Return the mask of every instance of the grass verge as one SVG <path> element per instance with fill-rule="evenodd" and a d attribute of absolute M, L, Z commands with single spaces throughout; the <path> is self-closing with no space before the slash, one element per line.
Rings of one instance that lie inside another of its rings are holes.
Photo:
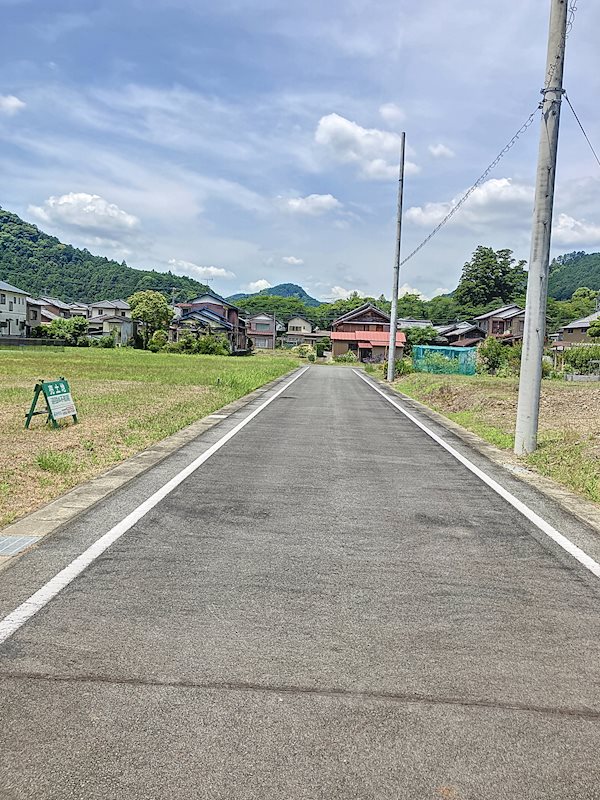
<path fill-rule="evenodd" d="M 22 349 L 0 350 L 0 422 L 7 456 L 0 467 L 0 526 L 6 525 L 112 466 L 228 403 L 285 374 L 300 363 L 296 357 L 266 356 L 241 358 L 160 354 L 130 350 L 75 349 Z M 34 385 L 39 378 L 53 379 L 64 376 L 69 381 L 78 410 L 79 424 L 68 423 L 56 431 L 45 425 L 43 416 L 34 417 L 30 431 L 24 429 L 24 418 L 32 399 Z"/>
<path fill-rule="evenodd" d="M 523 460 L 531 468 L 582 495 L 587 499 L 600 504 L 600 388 L 593 384 L 576 384 L 558 381 L 543 381 L 540 413 L 539 446 L 536 452 Z M 395 389 L 425 404 L 501 449 L 511 450 L 513 446 L 518 384 L 516 379 L 482 376 L 438 375 L 417 373 L 399 378 L 394 384 Z"/>

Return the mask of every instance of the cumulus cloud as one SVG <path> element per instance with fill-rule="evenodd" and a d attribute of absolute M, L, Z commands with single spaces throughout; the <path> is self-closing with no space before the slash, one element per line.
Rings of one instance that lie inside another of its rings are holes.
<path fill-rule="evenodd" d="M 365 128 L 335 113 L 320 118 L 315 134 L 315 142 L 326 148 L 339 163 L 355 164 L 358 168 L 359 176 L 368 180 L 388 180 L 397 176 L 400 147 L 400 135 L 389 131 Z M 405 171 L 407 175 L 419 173 L 419 167 L 408 160 L 405 165 Z"/>
<path fill-rule="evenodd" d="M 451 158 L 455 157 L 455 153 L 452 149 L 441 143 L 433 145 L 429 145 L 428 149 L 431 154 L 434 158 Z"/>
<path fill-rule="evenodd" d="M 456 219 L 466 225 L 487 223 L 508 217 L 522 219 L 526 211 L 532 212 L 533 186 L 516 183 L 511 178 L 489 179 L 476 189 L 466 203 L 464 207 L 457 215 Z M 462 193 L 448 202 L 432 202 L 409 208 L 406 213 L 405 218 L 414 224 L 425 227 L 432 227 L 440 223 L 458 202 L 464 193 Z"/>
<path fill-rule="evenodd" d="M 283 201 L 284 207 L 291 212 L 305 215 L 316 216 L 321 215 L 340 208 L 342 205 L 339 200 L 330 194 L 312 194 L 305 197 L 300 197 L 290 198 Z"/>
<path fill-rule="evenodd" d="M 450 290 L 442 287 L 435 289 L 431 295 L 427 295 L 417 288 L 411 286 L 407 283 L 404 283 L 399 289 L 399 297 L 409 294 L 416 294 L 423 300 L 429 300 L 433 298 L 444 294 L 448 294 Z"/>
<path fill-rule="evenodd" d="M 304 264 L 304 260 L 303 259 L 292 256 L 287 256 L 282 258 L 282 262 L 289 264 L 289 265 L 300 266 Z"/>
<path fill-rule="evenodd" d="M 564 245 L 596 245 L 600 244 L 600 225 L 588 222 L 584 219 L 578 220 L 564 213 L 560 213 L 553 229 L 553 243 Z"/>
<path fill-rule="evenodd" d="M 119 233 L 130 232 L 138 227 L 139 221 L 137 217 L 124 211 L 115 204 L 110 203 L 98 195 L 72 192 L 61 196 L 50 196 L 42 206 L 29 206 L 28 210 L 31 214 L 42 222 L 99 233 Z"/>
<path fill-rule="evenodd" d="M 186 273 L 195 277 L 200 277 L 206 279 L 214 278 L 231 279 L 236 277 L 234 273 L 223 268 L 212 266 L 201 266 L 189 261 L 176 259 L 170 259 L 168 263 L 172 268 Z"/>
<path fill-rule="evenodd" d="M 392 102 L 382 104 L 379 108 L 379 112 L 382 118 L 387 122 L 391 124 L 397 124 L 402 122 L 406 119 L 406 115 L 402 108 Z"/>
<path fill-rule="evenodd" d="M 351 295 L 356 294 L 361 295 L 363 294 L 355 289 L 348 289 L 341 286 L 331 286 L 328 299 L 338 300 L 339 299 L 348 299 Z"/>
<path fill-rule="evenodd" d="M 246 291 L 252 293 L 261 291 L 268 288 L 272 288 L 272 284 L 265 279 L 260 279 L 249 283 L 245 288 Z"/>
<path fill-rule="evenodd" d="M 13 95 L 0 95 L 0 113 L 9 116 L 13 116 L 26 107 L 26 103 Z"/>

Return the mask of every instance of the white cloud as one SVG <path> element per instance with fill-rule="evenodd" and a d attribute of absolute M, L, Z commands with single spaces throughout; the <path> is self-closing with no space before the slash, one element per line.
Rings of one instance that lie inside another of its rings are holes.
<path fill-rule="evenodd" d="M 420 290 L 406 283 L 399 287 L 399 297 L 409 294 L 416 294 L 423 300 L 429 300 L 440 295 L 447 294 L 451 291 L 445 288 L 437 288 L 431 295 L 427 295 Z"/>
<path fill-rule="evenodd" d="M 315 134 L 315 141 L 320 145 L 326 147 L 339 163 L 350 163 L 358 165 L 360 178 L 373 180 L 387 180 L 397 176 L 400 147 L 400 135 L 392 132 L 365 128 L 335 113 L 320 118 Z M 420 169 L 414 162 L 406 161 L 405 170 L 407 175 L 418 173 Z"/>
<path fill-rule="evenodd" d="M 405 111 L 396 104 L 392 102 L 382 104 L 379 108 L 379 112 L 382 118 L 387 122 L 391 124 L 395 124 L 403 122 L 406 118 Z"/>
<path fill-rule="evenodd" d="M 282 262 L 289 264 L 289 265 L 300 266 L 304 264 L 304 260 L 303 259 L 292 256 L 287 256 L 282 258 Z"/>
<path fill-rule="evenodd" d="M 339 286 L 332 286 L 329 295 L 328 299 L 338 300 L 339 299 L 347 299 L 355 293 L 361 295 L 361 293 L 354 289 L 347 289 L 343 287 Z"/>
<path fill-rule="evenodd" d="M 526 210 L 531 211 L 533 196 L 533 187 L 515 182 L 509 178 L 489 179 L 476 189 L 456 216 L 457 220 L 467 225 L 487 223 L 509 216 L 521 220 Z M 432 227 L 438 224 L 452 209 L 458 203 L 464 192 L 447 202 L 431 202 L 424 205 L 409 208 L 405 216 L 408 221 L 423 227 Z"/>
<path fill-rule="evenodd" d="M 265 279 L 259 279 L 255 281 L 248 284 L 245 288 L 246 291 L 252 293 L 261 291 L 268 288 L 271 288 L 272 284 Z"/>
<path fill-rule="evenodd" d="M 173 269 L 182 271 L 195 277 L 199 277 L 207 279 L 214 278 L 231 279 L 236 277 L 234 273 L 223 268 L 212 266 L 201 266 L 189 261 L 174 259 L 169 259 L 169 264 Z"/>
<path fill-rule="evenodd" d="M 26 103 L 13 95 L 0 95 L 0 113 L 9 116 L 13 116 L 26 107 Z"/>
<path fill-rule="evenodd" d="M 98 195 L 72 192 L 58 197 L 52 196 L 47 199 L 43 206 L 29 206 L 28 211 L 42 222 L 95 232 L 106 233 L 128 232 L 137 228 L 139 224 L 138 218 L 126 212 L 114 204 L 110 203 Z"/>
<path fill-rule="evenodd" d="M 301 214 L 315 216 L 324 214 L 337 209 L 342 205 L 339 200 L 330 194 L 312 194 L 305 197 L 290 198 L 284 201 L 284 207 L 291 212 Z"/>
<path fill-rule="evenodd" d="M 600 225 L 588 222 L 584 219 L 578 220 L 564 213 L 560 213 L 553 229 L 553 244 L 572 245 L 578 244 L 595 245 L 600 244 Z"/>
<path fill-rule="evenodd" d="M 428 149 L 431 154 L 434 158 L 454 158 L 455 154 L 453 150 L 442 143 L 439 143 L 434 145 L 429 145 Z"/>

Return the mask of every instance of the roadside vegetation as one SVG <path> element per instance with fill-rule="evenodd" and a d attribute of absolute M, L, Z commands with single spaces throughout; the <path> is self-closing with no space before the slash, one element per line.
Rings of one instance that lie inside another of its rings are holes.
<path fill-rule="evenodd" d="M 596 503 L 600 503 L 600 384 L 575 384 L 559 380 L 543 380 L 540 416 L 539 449 L 525 460 L 528 466 L 553 479 Z M 501 449 L 511 450 L 514 444 L 518 378 L 481 375 L 472 376 L 413 373 L 399 376 L 394 384 L 394 388 L 432 408 Z"/>
<path fill-rule="evenodd" d="M 0 527 L 7 524 L 121 461 L 215 410 L 295 368 L 301 362 L 292 354 L 239 358 L 202 355 L 192 358 L 186 355 L 154 353 L 130 349 L 55 348 L 0 350 L 0 418 L 6 455 L 0 468 Z M 30 431 L 24 429 L 24 418 L 32 399 L 34 384 L 41 378 L 50 378 L 65 377 L 69 381 L 79 414 L 79 424 L 62 425 L 59 431 L 45 425 L 43 416 L 34 417 Z"/>

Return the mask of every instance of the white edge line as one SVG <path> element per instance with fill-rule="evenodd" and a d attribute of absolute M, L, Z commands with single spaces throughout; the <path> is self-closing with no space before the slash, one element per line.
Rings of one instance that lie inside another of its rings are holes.
<path fill-rule="evenodd" d="M 6 641 L 21 627 L 39 611 L 43 608 L 116 541 L 120 538 L 151 510 L 231 439 L 309 369 L 309 366 L 303 368 L 270 397 L 208 449 L 171 479 L 152 495 L 89 547 L 19 606 L 0 621 L 0 644 Z"/>
<path fill-rule="evenodd" d="M 524 516 L 539 529 L 596 576 L 600 578 L 600 564 L 593 559 L 577 546 L 516 497 L 431 430 L 373 383 L 358 370 L 353 368 L 353 372 L 437 443 Z"/>

